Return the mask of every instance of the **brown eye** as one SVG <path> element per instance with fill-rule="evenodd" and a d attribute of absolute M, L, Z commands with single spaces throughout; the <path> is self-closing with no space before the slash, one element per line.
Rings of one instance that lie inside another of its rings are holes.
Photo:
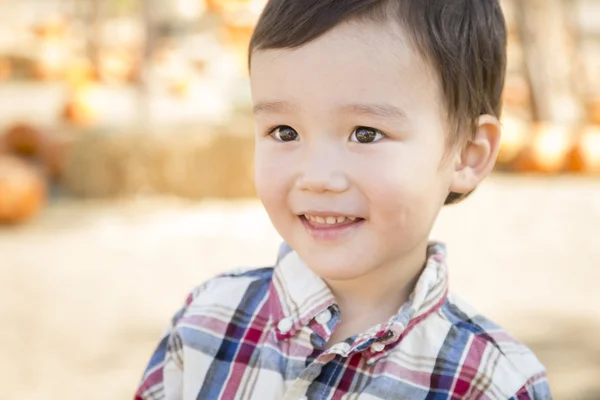
<path fill-rule="evenodd" d="M 274 129 L 270 134 L 276 139 L 283 142 L 287 142 L 294 141 L 298 140 L 298 133 L 292 128 L 288 126 L 281 126 Z"/>
<path fill-rule="evenodd" d="M 351 135 L 350 140 L 354 142 L 363 143 L 373 143 L 380 140 L 385 136 L 381 132 L 375 129 L 366 127 L 358 127 Z"/>

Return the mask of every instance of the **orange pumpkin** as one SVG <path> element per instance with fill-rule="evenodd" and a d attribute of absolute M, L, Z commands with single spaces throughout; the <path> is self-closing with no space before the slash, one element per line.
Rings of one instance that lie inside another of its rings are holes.
<path fill-rule="evenodd" d="M 95 78 L 95 74 L 94 67 L 89 59 L 85 58 L 80 58 L 69 63 L 66 68 L 64 78 L 67 83 L 72 86 L 80 86 L 94 82 Z"/>
<path fill-rule="evenodd" d="M 206 0 L 207 11 L 219 14 L 224 12 L 233 7 L 242 5 L 243 6 L 248 4 L 252 0 Z"/>
<path fill-rule="evenodd" d="M 530 127 L 528 123 L 522 119 L 510 116 L 509 116 L 502 119 L 502 135 L 498 157 L 497 161 L 499 166 L 506 166 L 511 164 L 524 149 L 530 139 L 529 135 Z"/>
<path fill-rule="evenodd" d="M 235 47 L 246 48 L 248 47 L 253 31 L 254 27 L 247 25 L 226 24 L 223 26 L 224 36 L 227 44 Z"/>
<path fill-rule="evenodd" d="M 12 72 L 12 66 L 9 60 L 8 60 L 4 58 L 0 58 L 0 81 L 5 81 L 11 78 Z"/>
<path fill-rule="evenodd" d="M 88 126 L 94 124 L 98 118 L 98 110 L 99 102 L 97 94 L 98 94 L 96 86 L 91 84 L 76 85 L 73 91 L 70 98 L 64 108 L 62 116 L 64 120 L 76 126 Z"/>
<path fill-rule="evenodd" d="M 125 48 L 120 50 L 105 50 L 100 53 L 99 58 L 98 72 L 100 80 L 107 83 L 117 83 L 130 82 L 135 80 L 137 72 L 137 63 L 133 51 L 127 51 Z"/>
<path fill-rule="evenodd" d="M 558 173 L 564 171 L 567 166 L 569 154 L 572 148 L 573 139 L 571 130 L 567 127 L 545 123 L 539 123 L 534 126 L 532 132 L 533 136 L 531 142 L 519 156 L 517 157 L 512 166 L 513 169 L 520 172 L 536 172 L 548 174 Z"/>
<path fill-rule="evenodd" d="M 72 135 L 62 133 L 64 134 L 58 134 L 47 136 L 41 157 L 41 161 L 44 167 L 44 171 L 49 179 L 58 180 L 62 178 L 66 159 L 74 139 Z"/>
<path fill-rule="evenodd" d="M 253 30 L 252 26 L 225 24 L 222 28 L 222 36 L 224 44 L 228 47 L 236 59 L 236 63 L 238 66 L 240 74 L 243 75 L 247 73 L 248 49 Z"/>
<path fill-rule="evenodd" d="M 530 87 L 526 80 L 520 76 L 511 76 L 507 78 L 505 88 L 503 94 L 503 102 L 505 106 L 512 107 L 519 109 L 527 109 L 530 105 Z"/>
<path fill-rule="evenodd" d="M 36 36 L 43 39 L 52 39 L 63 38 L 67 34 L 68 28 L 68 22 L 66 18 L 60 15 L 56 14 L 49 17 L 45 20 L 38 24 L 33 26 L 33 31 Z"/>
<path fill-rule="evenodd" d="M 233 16 L 246 18 L 250 17 L 250 20 L 254 20 L 250 25 L 254 24 L 266 4 L 267 0 L 206 0 L 206 11 L 224 17 L 229 18 Z"/>
<path fill-rule="evenodd" d="M 591 101 L 590 102 L 588 106 L 588 111 L 590 122 L 593 124 L 600 125 L 600 98 Z"/>
<path fill-rule="evenodd" d="M 43 145 L 43 135 L 38 129 L 31 125 L 26 123 L 16 123 L 8 128 L 4 135 L 1 139 L 3 143 L 3 149 L 9 153 L 22 156 L 35 157 L 41 154 Z"/>
<path fill-rule="evenodd" d="M 0 224 L 16 224 L 25 222 L 38 214 L 45 202 L 46 196 L 46 186 L 44 180 L 41 175 L 34 167 L 15 157 L 5 155 L 0 157 Z"/>
<path fill-rule="evenodd" d="M 589 174 L 600 174 L 600 125 L 591 125 L 584 128 L 580 135 L 571 155 L 570 165 L 571 171 Z"/>
<path fill-rule="evenodd" d="M 183 97 L 188 96 L 191 90 L 191 86 L 192 82 L 190 77 L 186 75 L 180 75 L 182 76 L 177 76 L 172 79 L 169 83 L 168 89 L 170 94 L 176 97 Z"/>

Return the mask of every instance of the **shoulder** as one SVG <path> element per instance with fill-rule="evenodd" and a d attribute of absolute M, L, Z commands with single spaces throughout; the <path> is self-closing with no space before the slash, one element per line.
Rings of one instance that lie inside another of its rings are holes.
<path fill-rule="evenodd" d="M 173 328 L 170 333 L 169 348 L 177 355 L 172 357 L 179 360 L 178 364 L 182 369 L 184 356 L 181 354 L 192 351 L 196 364 L 205 366 L 218 355 L 223 343 L 223 339 L 227 337 L 237 337 L 251 327 L 256 331 L 262 331 L 268 320 L 268 300 L 273 272 L 273 268 L 260 268 L 239 270 L 220 275 L 193 289 L 187 298 L 185 306 L 178 314 L 172 322 Z M 236 342 L 226 341 L 230 344 Z"/>
<path fill-rule="evenodd" d="M 260 319 L 260 305 L 265 303 L 274 268 L 255 268 L 232 271 L 215 277 L 193 288 L 188 294 L 183 305 L 173 317 L 150 360 L 136 394 L 136 399 L 157 398 L 164 398 L 167 389 L 178 394 L 174 397 L 181 398 L 181 383 L 184 360 L 191 361 L 194 367 L 193 372 L 201 375 L 208 367 L 221 347 L 221 343 L 227 334 L 239 335 L 238 331 L 231 333 L 232 326 L 238 326 L 252 320 Z M 191 357 L 183 356 L 186 352 L 191 352 Z"/>
<path fill-rule="evenodd" d="M 262 268 L 243 268 L 230 271 L 217 276 L 193 288 L 186 300 L 186 309 L 191 310 L 199 306 L 218 305 L 225 306 L 236 306 L 245 298 L 266 295 L 272 279 L 274 267 L 264 267 Z"/>
<path fill-rule="evenodd" d="M 530 349 L 497 324 L 479 313 L 467 303 L 454 294 L 449 294 L 447 299 L 435 315 L 445 327 L 445 335 L 440 341 L 440 356 L 437 361 L 443 360 L 450 365 L 455 364 L 461 371 L 458 379 L 464 378 L 472 395 L 483 394 L 488 398 L 497 399 L 515 398 L 524 399 L 550 399 L 545 368 Z M 523 393 L 530 395 L 527 398 Z"/>

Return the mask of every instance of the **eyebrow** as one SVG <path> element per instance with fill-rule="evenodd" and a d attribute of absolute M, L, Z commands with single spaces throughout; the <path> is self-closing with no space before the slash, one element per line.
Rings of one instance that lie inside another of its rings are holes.
<path fill-rule="evenodd" d="M 406 114 L 399 108 L 388 103 L 379 103 L 375 104 L 363 103 L 358 104 L 349 104 L 341 107 L 341 112 L 362 115 L 367 115 L 389 119 L 407 119 Z"/>
<path fill-rule="evenodd" d="M 339 107 L 339 111 L 343 113 L 349 114 L 368 115 L 388 119 L 407 119 L 406 114 L 400 108 L 388 103 L 358 103 L 354 104 L 347 104 Z M 284 101 L 274 101 L 270 102 L 265 102 L 257 103 L 253 108 L 254 115 L 263 114 L 276 114 L 289 113 L 297 110 L 297 106 L 292 103 Z"/>
<path fill-rule="evenodd" d="M 285 101 L 275 101 L 271 102 L 264 102 L 258 103 L 253 106 L 253 115 L 264 114 L 275 114 L 288 113 L 295 110 L 297 108 L 293 104 Z"/>

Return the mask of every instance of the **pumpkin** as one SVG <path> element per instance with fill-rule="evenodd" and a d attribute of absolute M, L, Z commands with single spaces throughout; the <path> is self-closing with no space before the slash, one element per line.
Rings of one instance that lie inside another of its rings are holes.
<path fill-rule="evenodd" d="M 254 26 L 266 4 L 267 0 L 207 0 L 206 5 L 206 10 L 210 13 L 216 14 L 223 18 L 230 23 L 233 23 L 237 25 Z"/>
<path fill-rule="evenodd" d="M 37 37 L 36 45 L 37 49 L 36 53 L 35 75 L 37 79 L 44 81 L 54 81 L 63 79 L 65 70 L 68 62 L 70 50 L 67 42 L 68 22 L 62 15 L 53 15 L 43 21 L 38 25 L 33 27 L 34 32 Z"/>
<path fill-rule="evenodd" d="M 89 59 L 85 58 L 82 58 L 71 61 L 67 66 L 64 77 L 66 82 L 70 85 L 75 87 L 84 85 L 95 81 L 95 74 L 94 67 Z"/>
<path fill-rule="evenodd" d="M 502 119 L 502 136 L 500 144 L 499 152 L 497 161 L 499 166 L 507 166 L 521 153 L 526 146 L 529 139 L 530 126 L 525 120 L 510 116 L 508 116 Z"/>
<path fill-rule="evenodd" d="M 168 89 L 170 94 L 176 97 L 185 97 L 189 95 L 191 90 L 191 77 L 186 75 L 177 76 L 173 77 L 169 84 Z"/>
<path fill-rule="evenodd" d="M 247 73 L 248 49 L 253 31 L 254 29 L 253 24 L 246 22 L 227 21 L 227 18 L 221 29 L 219 37 L 228 51 L 232 54 L 235 59 L 235 63 L 238 68 L 239 74 L 243 76 Z"/>
<path fill-rule="evenodd" d="M 108 84 L 130 82 L 136 80 L 137 70 L 137 64 L 134 56 L 134 52 L 123 49 L 121 50 L 104 50 L 99 55 L 99 61 L 98 72 L 100 80 Z"/>
<path fill-rule="evenodd" d="M 16 123 L 8 128 L 4 135 L 1 139 L 3 143 L 2 147 L 6 152 L 17 155 L 31 157 L 36 157 L 41 154 L 43 145 L 43 135 L 38 129 L 31 125 L 26 123 Z"/>
<path fill-rule="evenodd" d="M 589 174 L 600 174 L 600 125 L 591 125 L 584 128 L 580 135 L 576 144 L 573 148 L 570 161 L 570 169 L 575 172 L 579 172 Z"/>
<path fill-rule="evenodd" d="M 550 174 L 562 172 L 567 166 L 568 157 L 572 147 L 572 133 L 570 129 L 564 126 L 550 124 L 548 123 L 538 123 L 533 128 L 532 132 L 533 136 L 531 142 L 525 149 L 516 159 L 512 166 L 514 170 L 522 172 L 536 172 Z"/>
<path fill-rule="evenodd" d="M 35 35 L 39 38 L 44 39 L 60 39 L 64 38 L 67 33 L 68 29 L 68 22 L 66 18 L 60 15 L 56 14 L 51 16 L 37 25 L 33 26 L 33 31 Z"/>
<path fill-rule="evenodd" d="M 595 99 L 589 102 L 588 109 L 589 119 L 591 123 L 596 125 L 600 125 L 600 98 Z"/>
<path fill-rule="evenodd" d="M 32 166 L 20 159 L 12 156 L 4 155 L 0 157 L 0 224 L 16 224 L 26 222 L 34 216 L 38 214 L 45 202 L 46 196 L 46 186 L 44 180 L 39 172 Z"/>
<path fill-rule="evenodd" d="M 72 132 L 54 131 L 56 132 L 43 131 L 27 124 L 16 124 L 10 128 L 4 136 L 0 136 L 0 154 L 5 153 L 32 161 L 40 164 L 49 178 L 55 179 L 61 176 L 65 157 L 72 141 Z"/>
<path fill-rule="evenodd" d="M 218 14 L 221 14 L 235 7 L 246 6 L 252 1 L 250 0 L 206 0 L 206 5 L 207 11 Z"/>
<path fill-rule="evenodd" d="M 505 107 L 511 107 L 519 109 L 526 109 L 530 107 L 530 88 L 528 83 L 522 76 L 512 76 L 507 78 L 505 88 L 503 92 L 503 102 Z"/>
<path fill-rule="evenodd" d="M 98 113 L 99 101 L 95 87 L 95 85 L 89 84 L 82 84 L 76 86 L 73 91 L 70 98 L 64 108 L 62 117 L 68 122 L 76 126 L 89 126 L 96 122 L 98 118 Z"/>
<path fill-rule="evenodd" d="M 64 169 L 65 161 L 74 139 L 74 135 L 55 132 L 55 135 L 50 135 L 46 138 L 40 160 L 44 167 L 44 171 L 48 179 L 55 180 L 62 178 Z"/>
<path fill-rule="evenodd" d="M 8 60 L 4 58 L 0 58 L 0 81 L 5 81 L 11 78 L 12 72 L 12 66 L 9 60 Z"/>

